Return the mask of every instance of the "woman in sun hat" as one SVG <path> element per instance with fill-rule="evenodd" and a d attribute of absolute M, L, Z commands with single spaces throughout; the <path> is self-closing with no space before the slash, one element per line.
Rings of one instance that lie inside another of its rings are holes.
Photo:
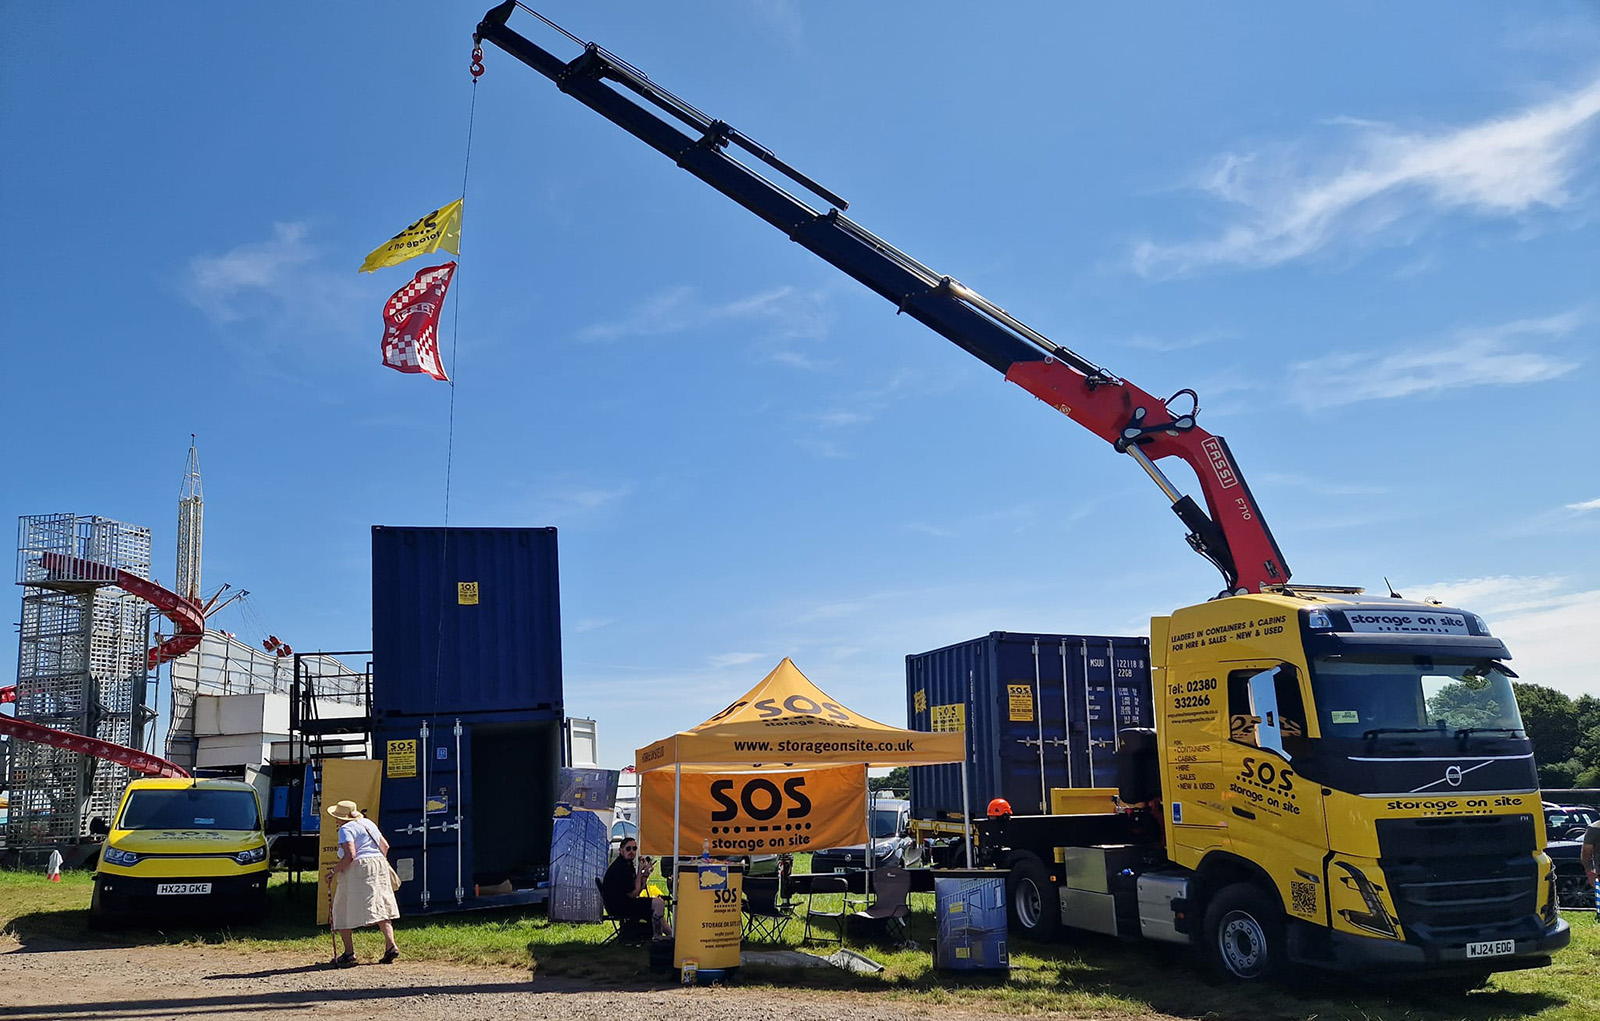
<path fill-rule="evenodd" d="M 392 963 L 399 955 L 391 921 L 399 916 L 387 856 L 390 845 L 375 824 L 365 818 L 353 801 L 343 800 L 327 809 L 329 815 L 341 822 L 338 832 L 339 861 L 328 871 L 328 882 L 336 885 L 331 908 L 331 926 L 342 937 L 344 953 L 331 961 L 336 967 L 353 967 L 356 963 L 352 938 L 353 929 L 376 924 L 385 938 L 385 951 L 380 963 Z"/>

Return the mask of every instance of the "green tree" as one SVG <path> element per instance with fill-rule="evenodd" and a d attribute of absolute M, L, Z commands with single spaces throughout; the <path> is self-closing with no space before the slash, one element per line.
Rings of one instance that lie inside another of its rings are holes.
<path fill-rule="evenodd" d="M 1512 682 L 1526 731 L 1532 743 L 1536 761 L 1542 764 L 1555 764 L 1573 758 L 1580 737 L 1586 728 L 1578 707 L 1571 698 L 1557 690 L 1533 683 Z M 1584 696 L 1592 701 L 1592 696 Z"/>
<path fill-rule="evenodd" d="M 900 766 L 892 769 L 886 776 L 878 777 L 869 777 L 869 791 L 883 791 L 897 795 L 904 796 L 909 793 L 909 767 Z"/>

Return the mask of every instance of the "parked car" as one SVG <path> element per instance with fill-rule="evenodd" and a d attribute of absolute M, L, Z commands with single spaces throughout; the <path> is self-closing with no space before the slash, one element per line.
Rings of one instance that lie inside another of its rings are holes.
<path fill-rule="evenodd" d="M 612 824 L 610 836 L 610 848 L 612 857 L 616 857 L 619 851 L 621 843 L 627 839 L 638 839 L 638 826 L 632 821 L 625 819 L 616 819 Z"/>
<path fill-rule="evenodd" d="M 1600 810 L 1587 806 L 1562 806 L 1545 803 L 1544 810 L 1548 840 L 1576 840 L 1581 841 L 1588 827 L 1600 821 Z"/>
<path fill-rule="evenodd" d="M 920 865 L 921 847 L 910 835 L 910 802 L 905 800 L 885 798 L 874 800 L 870 815 L 870 832 L 875 857 L 873 867 Z M 831 848 L 814 852 L 811 861 L 812 874 L 865 868 L 868 844 L 851 846 Z"/>

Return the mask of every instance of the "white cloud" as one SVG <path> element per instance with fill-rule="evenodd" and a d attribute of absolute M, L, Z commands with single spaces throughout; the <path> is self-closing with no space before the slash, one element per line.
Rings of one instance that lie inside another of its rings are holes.
<path fill-rule="evenodd" d="M 601 629 L 616 623 L 615 618 L 586 618 L 578 621 L 573 626 L 574 633 L 585 633 Z"/>
<path fill-rule="evenodd" d="M 1580 512 L 1584 512 L 1600 510 L 1600 499 L 1592 500 L 1566 505 L 1566 509 Z"/>
<path fill-rule="evenodd" d="M 1344 118 L 1335 124 L 1354 133 L 1351 142 L 1321 156 L 1319 168 L 1305 169 L 1306 157 L 1287 145 L 1256 153 L 1223 155 L 1195 186 L 1240 209 L 1238 217 L 1213 238 L 1173 243 L 1140 242 L 1132 255 L 1135 271 L 1150 277 L 1173 276 L 1209 266 L 1269 267 L 1338 245 L 1368 241 L 1428 215 L 1459 211 L 1489 217 L 1519 217 L 1538 209 L 1559 209 L 1572 202 L 1570 185 L 1583 160 L 1590 155 L 1590 135 L 1600 111 L 1600 79 L 1521 111 L 1451 130 L 1405 132 L 1392 126 Z"/>
<path fill-rule="evenodd" d="M 186 298 L 216 324 L 229 324 L 248 319 L 288 319 L 298 324 L 317 323 L 326 331 L 351 325 L 361 304 L 361 289 L 344 274 L 336 274 L 319 267 L 320 253 L 308 240 L 308 229 L 303 223 L 277 223 L 271 240 L 241 244 L 219 255 L 193 256 L 178 285 Z M 288 336 L 290 331 L 273 331 L 273 337 Z"/>
<path fill-rule="evenodd" d="M 1498 576 L 1443 582 L 1399 585 L 1400 591 L 1411 597 L 1434 598 L 1484 617 L 1493 633 L 1504 640 L 1513 657 L 1511 664 L 1524 681 L 1552 687 L 1572 695 L 1588 693 L 1600 695 L 1600 675 L 1596 675 L 1594 664 L 1600 661 L 1600 630 L 1593 625 L 1600 616 L 1600 589 L 1574 588 L 1569 579 L 1557 576 Z"/>
<path fill-rule="evenodd" d="M 732 652 L 709 656 L 708 660 L 713 667 L 720 668 L 739 666 L 752 662 L 769 658 L 769 654 L 765 653 L 737 652 Z"/>
<path fill-rule="evenodd" d="M 824 290 L 804 291 L 788 285 L 722 302 L 706 301 L 694 287 L 680 286 L 659 291 L 621 320 L 593 324 L 580 332 L 580 338 L 592 342 L 614 342 L 632 337 L 673 335 L 729 321 L 758 325 L 760 339 L 770 344 L 814 339 L 827 335 L 832 319 Z M 810 368 L 804 355 L 780 349 L 770 354 L 773 359 Z"/>
<path fill-rule="evenodd" d="M 1298 364 L 1290 371 L 1298 402 L 1307 407 L 1332 407 L 1370 400 L 1399 398 L 1479 386 L 1526 384 L 1556 379 L 1576 369 L 1578 361 L 1533 349 L 1537 342 L 1565 336 L 1584 321 L 1577 312 L 1459 331 L 1442 343 L 1418 345 L 1385 353 L 1345 353 Z"/>

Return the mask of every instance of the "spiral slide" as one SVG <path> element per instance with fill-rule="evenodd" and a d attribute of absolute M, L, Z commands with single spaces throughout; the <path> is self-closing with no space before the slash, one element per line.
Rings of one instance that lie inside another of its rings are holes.
<path fill-rule="evenodd" d="M 60 580 L 112 584 L 152 604 L 175 625 L 174 636 L 149 651 L 148 667 L 175 659 L 196 647 L 204 636 L 205 618 L 200 606 L 154 583 L 125 571 L 91 561 L 46 552 L 41 558 L 41 565 Z M 182 767 L 153 754 L 84 735 L 54 729 L 0 714 L 0 733 L 31 742 L 85 754 L 126 766 L 136 772 L 150 776 L 185 777 L 190 774 Z M 0 689 L 0 703 L 16 701 L 15 685 Z"/>

